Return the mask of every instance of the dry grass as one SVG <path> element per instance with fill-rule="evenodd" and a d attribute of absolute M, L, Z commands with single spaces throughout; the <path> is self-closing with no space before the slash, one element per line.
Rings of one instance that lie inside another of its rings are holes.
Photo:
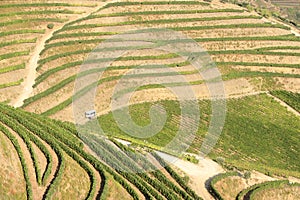
<path fill-rule="evenodd" d="M 47 24 L 52 23 L 54 24 L 54 27 L 59 27 L 61 23 L 51 22 L 38 22 L 30 21 L 30 19 L 41 18 L 55 18 L 67 20 L 73 20 L 85 13 L 92 12 L 96 7 L 88 7 L 74 6 L 70 7 L 60 6 L 46 6 L 28 7 L 16 6 L 14 7 L 4 8 L 0 8 L 0 13 L 2 14 L 20 12 L 42 11 L 46 11 L 69 10 L 77 13 L 74 14 L 57 14 L 59 13 L 51 14 L 29 14 L 15 15 L 0 17 L 0 22 L 7 22 L 17 20 L 24 20 L 29 19 L 29 21 L 25 21 L 22 23 L 8 25 L 0 27 L 0 31 L 6 32 L 11 31 L 26 29 L 43 30 L 47 30 Z M 1 48 L 0 54 L 5 53 L 12 53 L 18 51 L 28 50 L 31 52 L 30 56 L 22 56 L 8 59 L 0 60 L 0 66 L 5 67 L 22 63 L 27 63 L 26 69 L 30 68 L 28 61 L 31 55 L 32 57 L 34 53 L 39 53 L 34 51 L 35 44 L 19 44 L 17 45 L 12 45 Z M 48 34 L 49 30 L 44 34 L 38 34 L 34 33 L 10 35 L 6 36 L 0 37 L 0 43 L 23 39 L 30 39 L 35 38 L 40 39 L 47 34 Z M 0 96 L 0 101 L 10 100 L 14 101 L 19 94 L 20 90 L 20 87 L 12 87 L 8 89 L 10 90 L 2 89 L 1 88 L 0 92 L 6 95 Z M 15 72 L 10 72 L 6 73 L 7 79 L 6 80 L 6 76 L 0 76 L 0 84 L 11 82 L 11 79 L 16 79 L 13 81 L 19 80 L 16 78 L 26 78 L 27 70 L 23 70 L 17 73 Z M 84 4 L 89 5 L 102 4 L 97 2 L 85 1 L 71 1 L 65 0 L 64 3 L 66 2 L 74 4 Z M 1 5 L 10 4 L 16 4 L 29 3 L 26 1 L 1 1 Z M 37 0 L 39 1 L 30 1 L 30 3 L 46 3 L 43 1 Z"/>
<path fill-rule="evenodd" d="M 271 189 L 267 189 L 259 192 L 255 194 L 253 200 L 271 200 L 269 199 L 276 200 L 298 200 L 300 195 L 300 186 L 285 186 L 281 188 Z"/>
<path fill-rule="evenodd" d="M 283 77 L 280 77 L 276 78 L 279 83 L 282 84 L 284 89 L 290 91 L 299 93 L 300 91 L 300 79 L 294 78 L 287 78 Z"/>
<path fill-rule="evenodd" d="M 26 199 L 25 182 L 21 166 L 18 156 L 12 144 L 8 139 L 3 133 L 0 133 L 0 161 L 1 165 L 0 170 L 0 180 L 1 178 L 0 190 L 1 198 L 8 199 L 14 199 L 12 200 L 18 199 Z M 10 187 L 13 185 L 15 187 Z"/>
<path fill-rule="evenodd" d="M 219 62 L 246 62 L 265 63 L 269 63 L 288 64 L 296 64 L 300 63 L 300 57 L 295 56 L 291 56 L 271 55 L 259 55 L 239 54 L 227 54 L 225 55 L 213 55 L 211 56 L 214 61 Z"/>
<path fill-rule="evenodd" d="M 108 186 L 105 187 L 108 187 L 108 193 L 107 200 L 114 200 L 118 199 L 127 200 L 133 199 L 132 198 L 128 193 L 120 184 L 115 181 L 114 181 L 112 177 L 109 177 L 108 180 Z"/>
<path fill-rule="evenodd" d="M 96 14 L 108 14 L 112 13 L 129 12 L 138 12 L 149 11 L 153 11 L 176 10 L 201 10 L 210 9 L 210 7 L 209 6 L 195 5 L 129 5 L 131 6 L 126 6 L 112 7 L 102 10 L 98 13 Z"/>
<path fill-rule="evenodd" d="M 86 196 L 88 192 L 90 183 L 89 178 L 86 172 L 80 167 L 78 163 L 65 154 L 64 153 L 64 157 L 66 161 L 66 164 L 62 178 L 53 196 L 53 199 L 84 199 Z"/>
<path fill-rule="evenodd" d="M 238 193 L 248 186 L 247 185 L 244 179 L 240 177 L 236 176 L 231 176 L 221 180 L 215 184 L 215 187 L 219 193 L 220 193 L 224 200 L 235 200 Z"/>
<path fill-rule="evenodd" d="M 62 102 L 72 96 L 74 87 L 74 82 L 71 82 L 64 87 L 53 93 L 41 99 L 40 99 L 33 103 L 25 107 L 25 110 L 32 112 L 39 113 L 45 112 L 47 110 L 55 106 L 61 102 Z M 35 92 L 40 92 L 36 90 Z"/>

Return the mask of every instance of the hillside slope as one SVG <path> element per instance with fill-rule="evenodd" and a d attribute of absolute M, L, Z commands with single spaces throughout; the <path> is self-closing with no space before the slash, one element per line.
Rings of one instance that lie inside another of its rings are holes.
<path fill-rule="evenodd" d="M 150 158 L 147 158 L 134 150 L 129 148 L 114 140 L 110 141 L 106 139 L 87 134 L 85 143 L 89 144 L 92 150 L 94 155 L 90 154 L 91 150 L 84 146 L 78 138 L 76 129 L 72 124 L 68 124 L 46 118 L 17 109 L 0 104 L 0 136 L 1 142 L 0 155 L 1 163 L 11 163 L 11 167 L 4 167 L 0 169 L 1 185 L 0 190 L 1 198 L 16 199 L 64 199 L 68 198 L 75 199 L 93 199 L 97 198 L 120 199 L 120 193 L 124 199 L 201 199 L 186 183 L 178 174 L 169 167 L 167 170 L 163 170 L 164 165 L 160 165 L 159 156 L 152 152 L 153 155 L 149 154 Z M 19 188 L 11 188 L 17 184 Z M 135 171 L 139 170 L 140 173 L 131 173 Z M 151 164 L 157 162 L 157 164 Z"/>
<path fill-rule="evenodd" d="M 26 110 L 47 115 L 61 120 L 72 120 L 72 111 L 71 107 L 74 81 L 82 62 L 93 49 L 103 40 L 121 32 L 145 28 L 168 28 L 179 31 L 196 40 L 200 45 L 206 49 L 216 63 L 223 76 L 227 96 L 245 95 L 268 90 L 281 89 L 299 92 L 299 46 L 300 38 L 293 35 L 287 26 L 277 24 L 273 24 L 257 14 L 235 5 L 229 4 L 223 4 L 215 1 L 211 3 L 191 1 L 174 3 L 171 7 L 167 2 L 160 1 L 156 2 L 140 3 L 135 1 L 124 3 L 109 3 L 97 12 L 92 13 L 87 17 L 69 23 L 54 33 L 53 37 L 46 41 L 45 47 L 41 53 L 37 69 L 37 76 L 34 86 L 34 95 L 26 100 L 23 106 Z M 112 90 L 120 76 L 126 73 L 135 66 L 150 63 L 166 64 L 170 66 L 181 66 L 174 70 L 186 75 L 191 84 L 199 88 L 198 98 L 206 98 L 205 85 L 201 84 L 203 80 L 186 61 L 166 52 L 144 51 L 135 51 L 123 56 L 122 61 L 116 61 L 112 63 L 113 68 L 106 73 L 107 80 L 99 83 L 98 90 L 104 91 L 96 97 L 96 102 L 102 102 L 95 106 L 99 114 L 108 109 Z M 152 88 L 141 91 L 137 96 L 137 102 L 148 101 L 154 101 L 166 98 L 172 98 L 168 92 L 160 88 Z M 149 93 L 158 93 L 155 97 Z"/>
<path fill-rule="evenodd" d="M 91 12 L 97 10 L 97 6 L 101 5 L 101 3 L 86 1 L 61 1 L 56 3 L 52 2 L 36 1 L 31 1 L 31 3 L 24 1 L 1 1 L 0 8 L 0 25 L 1 29 L 0 40 L 0 48 L 1 46 L 0 59 L 1 67 L 0 74 L 1 86 L 0 84 L 1 94 L 7 94 L 0 96 L 0 101 L 10 102 L 10 104 L 18 106 L 22 105 L 22 101 L 30 96 L 32 90 L 32 86 L 36 77 L 36 67 L 40 52 L 44 47 L 45 41 L 50 37 L 55 30 L 59 29 L 68 22 L 85 16 Z"/>

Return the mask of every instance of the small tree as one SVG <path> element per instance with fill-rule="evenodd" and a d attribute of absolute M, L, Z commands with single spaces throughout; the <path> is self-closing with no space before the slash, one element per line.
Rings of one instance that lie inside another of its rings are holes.
<path fill-rule="evenodd" d="M 225 158 L 221 157 L 217 157 L 215 160 L 217 163 L 223 166 L 225 162 Z"/>
<path fill-rule="evenodd" d="M 251 172 L 250 171 L 246 171 L 244 174 L 244 178 L 248 180 L 249 179 L 251 178 Z"/>
<path fill-rule="evenodd" d="M 48 24 L 47 27 L 49 29 L 53 29 L 54 28 L 54 24 L 50 23 L 52 24 Z"/>

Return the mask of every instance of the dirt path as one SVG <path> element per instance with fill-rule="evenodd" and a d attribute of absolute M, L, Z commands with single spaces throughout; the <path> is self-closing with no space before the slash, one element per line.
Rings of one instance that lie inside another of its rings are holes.
<path fill-rule="evenodd" d="M 54 32 L 61 29 L 66 24 L 73 21 L 86 17 L 92 13 L 96 11 L 103 6 L 105 6 L 108 2 L 105 3 L 101 2 L 92 10 L 87 12 L 87 10 L 82 10 L 85 11 L 83 14 L 71 17 L 70 18 L 67 22 L 60 24 L 55 25 L 53 29 L 47 29 L 45 34 L 44 34 L 42 38 L 38 39 L 37 43 L 32 53 L 31 51 L 30 58 L 28 65 L 27 63 L 28 73 L 23 83 L 23 89 L 20 94 L 19 97 L 11 104 L 15 107 L 19 107 L 23 105 L 23 101 L 31 96 L 33 92 L 33 86 L 35 82 L 36 74 L 36 69 L 38 66 L 38 61 L 40 57 L 39 55 L 40 53 L 44 48 L 47 40 L 51 38 L 52 37 Z"/>
<path fill-rule="evenodd" d="M 210 159 L 206 158 L 199 158 L 199 162 L 198 164 L 194 164 L 190 162 L 182 160 L 161 152 L 157 152 L 157 154 L 172 165 L 178 168 L 188 175 L 190 179 L 190 185 L 193 190 L 200 196 L 204 199 L 207 200 L 212 200 L 214 199 L 210 194 L 206 188 L 206 181 L 210 179 L 212 177 L 220 173 L 225 172 L 225 170 L 218 164 Z"/>
<path fill-rule="evenodd" d="M 17 99 L 16 99 L 14 104 L 12 105 L 15 107 L 19 107 L 23 105 L 23 101 L 27 98 L 29 97 L 33 90 L 33 87 L 32 87 L 35 81 L 36 75 L 36 69 L 38 65 L 39 55 L 39 54 L 44 48 L 46 40 L 52 37 L 53 32 L 59 29 L 57 28 L 50 31 L 47 30 L 45 34 L 42 38 L 37 41 L 37 44 L 34 50 L 31 54 L 31 57 L 27 66 L 28 66 L 28 73 L 23 84 L 24 84 L 23 91 L 22 89 L 21 93 Z"/>
<path fill-rule="evenodd" d="M 275 96 L 274 96 L 269 93 L 266 94 L 271 97 L 278 102 L 283 106 L 287 108 L 287 110 L 293 113 L 297 116 L 300 117 L 300 113 L 296 110 L 280 99 Z"/>
<path fill-rule="evenodd" d="M 225 171 L 220 165 L 208 158 L 200 158 L 199 156 L 195 155 L 198 160 L 199 158 L 199 162 L 198 164 L 194 164 L 190 162 L 182 160 L 174 156 L 158 151 L 156 151 L 157 154 L 174 167 L 178 168 L 190 177 L 190 187 L 200 196 L 206 200 L 212 200 L 214 199 L 210 194 L 206 188 L 206 181 L 210 178 L 220 173 L 226 172 Z M 126 146 L 131 144 L 132 143 L 121 139 L 115 139 L 119 142 Z"/>

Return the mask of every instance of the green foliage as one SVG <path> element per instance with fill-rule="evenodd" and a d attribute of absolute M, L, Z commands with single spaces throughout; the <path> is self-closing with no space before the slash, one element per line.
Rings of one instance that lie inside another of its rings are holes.
<path fill-rule="evenodd" d="M 193 155 L 187 154 L 183 156 L 183 160 L 185 160 L 195 164 L 198 164 L 199 162 L 199 160 Z"/>
<path fill-rule="evenodd" d="M 29 176 L 28 171 L 28 169 L 27 164 L 20 146 L 18 142 L 16 137 L 6 128 L 1 124 L 0 123 L 0 128 L 1 132 L 3 132 L 9 139 L 12 143 L 17 153 L 20 160 L 23 172 L 23 174 L 26 184 L 26 192 L 27 198 L 28 200 L 32 200 L 33 198 L 32 187 Z"/>
<path fill-rule="evenodd" d="M 36 175 L 36 179 L 39 185 L 40 183 L 41 185 L 41 174 L 39 165 L 36 154 L 33 148 L 29 138 L 28 136 L 29 134 L 26 129 L 25 129 L 22 127 L 17 125 L 12 118 L 8 118 L 8 117 L 4 115 L 0 115 L 0 120 L 17 133 L 22 139 L 26 145 L 30 153 L 31 157 L 33 161 L 34 166 Z M 35 140 L 37 139 L 32 139 Z"/>
<path fill-rule="evenodd" d="M 249 200 L 252 200 L 257 199 L 259 192 L 261 192 L 265 190 L 272 189 L 277 189 L 289 187 L 299 187 L 300 185 L 299 183 L 290 184 L 288 180 L 281 180 L 277 181 L 272 181 L 264 183 L 263 183 L 259 185 L 249 193 Z"/>
<path fill-rule="evenodd" d="M 77 33 L 73 33 L 57 34 L 53 35 L 50 39 L 45 42 L 48 43 L 53 40 L 57 39 L 70 38 L 74 37 L 76 38 L 81 37 L 96 36 L 113 35 L 117 34 L 117 32 L 81 32 Z"/>
<path fill-rule="evenodd" d="M 68 125 L 60 126 L 64 123 L 54 120 L 51 120 L 32 113 L 26 113 L 23 111 L 18 109 L 14 109 L 3 105 L 0 109 L 3 113 L 8 115 L 19 123 L 21 124 L 18 126 L 23 126 L 29 130 L 50 145 L 55 152 L 58 156 L 59 160 L 58 167 L 54 175 L 55 179 L 52 180 L 43 197 L 43 199 L 50 199 L 54 193 L 56 188 L 60 182 L 63 171 L 65 166 L 64 155 L 66 153 L 79 163 L 80 166 L 87 171 L 88 175 L 89 175 L 91 184 L 89 192 L 86 199 L 90 199 L 94 196 L 95 190 L 95 186 L 96 180 L 93 174 L 93 172 L 86 163 L 82 161 L 82 157 L 91 164 L 99 173 L 101 177 L 101 185 L 98 196 L 101 197 L 102 191 L 105 186 L 106 182 L 106 171 L 113 176 L 115 180 L 121 184 L 135 200 L 139 199 L 136 193 L 128 183 L 115 172 L 91 155 L 85 152 L 82 147 L 82 143 L 78 139 L 74 139 L 74 134 L 76 131 L 73 126 Z M 64 154 L 62 150 L 65 152 Z"/>
<path fill-rule="evenodd" d="M 0 32 L 0 37 L 12 35 L 25 34 L 37 33 L 38 34 L 44 34 L 45 32 L 45 30 L 33 30 L 27 29 L 23 29 L 21 30 L 17 30 L 2 32 Z"/>
<path fill-rule="evenodd" d="M 101 10 L 112 7 L 122 6 L 139 5 L 200 5 L 207 6 L 211 4 L 203 2 L 195 1 L 151 1 L 147 2 L 147 1 L 145 2 L 118 2 L 110 3 L 102 7 Z"/>
<path fill-rule="evenodd" d="M 295 93 L 287 91 L 271 91 L 270 93 L 274 96 L 275 96 L 283 101 L 293 108 L 299 112 L 300 112 L 300 93 Z"/>
<path fill-rule="evenodd" d="M 263 94 L 261 95 L 245 97 L 241 99 L 232 99 L 227 102 L 227 120 L 219 141 L 216 147 L 210 155 L 210 157 L 215 158 L 221 156 L 225 158 L 225 162 L 237 167 L 248 170 L 256 170 L 264 173 L 271 172 L 277 175 L 283 176 L 287 175 L 300 176 L 298 172 L 299 168 L 299 161 L 296 159 L 300 150 L 298 143 L 300 135 L 298 134 L 300 126 L 299 119 L 293 114 L 289 112 L 277 102 L 267 95 Z M 295 151 L 289 151 L 292 147 Z"/>
<path fill-rule="evenodd" d="M 16 86 L 20 85 L 23 81 L 23 79 L 20 79 L 20 80 L 13 82 L 8 83 L 0 84 L 0 89 L 10 87 Z"/>
<path fill-rule="evenodd" d="M 0 47 L 4 47 L 6 46 L 18 44 L 29 43 L 35 43 L 37 39 L 35 38 L 33 39 L 23 39 L 17 40 L 6 42 L 0 43 Z"/>
<path fill-rule="evenodd" d="M 71 67 L 75 67 L 81 65 L 82 63 L 82 61 L 74 61 L 76 62 L 71 62 L 55 68 L 53 68 L 49 70 L 37 77 L 33 86 L 34 87 L 35 87 L 46 79 L 53 74 L 57 72 Z"/>
<path fill-rule="evenodd" d="M 93 50 L 91 49 L 83 49 L 85 50 L 80 50 L 69 52 L 62 53 L 53 55 L 43 59 L 41 59 L 38 61 L 39 67 L 40 68 L 36 70 L 38 70 L 42 67 L 41 66 L 48 62 L 61 58 L 69 56 L 81 54 L 85 54 L 90 52 Z"/>
<path fill-rule="evenodd" d="M 195 41 L 199 42 L 216 41 L 266 41 L 270 40 L 275 41 L 300 41 L 299 37 L 296 37 L 292 34 L 286 34 L 288 35 L 276 36 L 255 36 L 251 37 L 247 36 L 241 37 L 227 37 L 209 38 L 195 38 Z M 265 47 L 263 48 L 260 49 L 263 50 L 269 48 L 269 47 Z M 270 48 L 274 48 L 272 47 L 270 47 Z M 279 46 L 278 48 L 280 48 Z"/>
<path fill-rule="evenodd" d="M 105 39 L 92 39 L 90 40 L 75 40 L 63 42 L 52 43 L 50 44 L 46 44 L 44 48 L 40 53 L 40 55 L 41 55 L 49 49 L 53 47 L 68 46 L 68 45 L 83 44 L 81 43 L 88 44 L 98 44 L 98 43 L 103 41 Z"/>
<path fill-rule="evenodd" d="M 0 74 L 1 74 L 17 70 L 21 69 L 25 69 L 25 63 L 23 63 L 21 64 L 12 66 L 6 67 L 0 69 Z"/>
<path fill-rule="evenodd" d="M 243 169 L 250 170 L 254 169 L 264 173 L 271 172 L 277 175 L 287 175 L 300 176 L 298 172 L 299 167 L 299 163 L 297 158 L 300 151 L 298 143 L 300 137 L 298 133 L 300 126 L 299 119 L 270 97 L 264 94 L 260 95 L 252 96 L 236 99 L 227 100 L 227 121 L 219 140 L 215 148 L 209 156 L 214 159 L 221 156 L 225 159 L 225 164 L 229 164 Z M 178 125 L 173 121 L 171 116 L 180 116 L 180 109 L 178 102 L 170 101 L 164 101 L 160 102 L 166 110 L 168 115 L 167 120 L 162 130 L 154 136 L 146 139 L 146 142 L 140 141 L 143 145 L 158 149 L 168 143 L 176 132 Z M 199 153 L 199 147 L 208 129 L 208 124 L 210 117 L 210 105 L 205 101 L 200 101 L 200 116 L 202 116 L 196 138 L 191 145 L 189 151 Z M 130 137 L 123 132 L 117 125 L 111 113 L 99 117 L 99 122 L 104 132 L 110 136 L 116 137 L 135 142 L 139 139 Z M 130 106 L 130 113 L 133 120 L 137 120 L 141 124 L 147 124 L 149 117 L 141 113 L 147 113 L 152 103 L 144 103 Z M 291 147 L 295 151 L 290 151 Z"/>
<path fill-rule="evenodd" d="M 62 88 L 76 79 L 76 75 L 74 75 L 60 82 L 56 85 L 36 95 L 25 100 L 23 106 L 21 107 L 25 107 L 30 104 L 37 100 L 49 95 L 50 94 Z M 96 84 L 100 85 L 102 83 L 111 81 L 119 79 L 122 76 L 111 76 L 98 81 L 98 83 L 93 83 L 85 88 L 84 88 L 75 95 L 79 97 L 86 93 L 86 92 L 90 90 L 90 88 L 95 86 L 95 84 Z M 43 115 L 48 116 L 55 113 L 60 110 L 61 110 L 66 107 L 72 103 L 72 97 L 70 97 L 70 98 L 43 113 Z M 59 71 L 64 69 L 67 67 L 73 67 L 71 63 L 70 62 L 70 66 L 67 64 L 56 69 L 54 67 L 53 71 L 49 72 L 45 72 L 45 76 L 41 75 L 41 78 L 38 78 L 37 84 L 34 85 L 34 87 L 46 78 L 52 74 L 51 72 L 56 72 L 56 70 Z M 137 67 L 138 66 L 132 65 L 134 66 L 127 66 L 109 67 L 108 70 L 121 69 L 129 69 Z M 167 65 L 167 66 L 172 67 L 178 67 L 185 66 L 189 64 L 189 62 L 183 62 L 181 63 L 175 63 Z M 81 75 L 99 72 L 104 69 L 94 69 L 96 70 L 87 71 Z M 155 88 L 160 87 L 157 85 L 151 85 L 153 86 L 148 86 L 148 88 Z M 177 83 L 174 83 L 169 86 L 175 86 L 182 85 L 181 83 L 175 84 Z M 155 67 L 157 66 L 153 66 L 151 67 Z M 198 84 L 200 83 L 196 83 L 194 84 Z"/>
<path fill-rule="evenodd" d="M 22 51 L 20 52 L 16 52 L 4 54 L 0 55 L 0 61 L 2 60 L 11 58 L 16 57 L 27 55 L 29 55 L 30 51 Z"/>
<path fill-rule="evenodd" d="M 250 171 L 246 171 L 243 176 L 245 179 L 250 179 L 251 177 L 251 172 Z"/>
<path fill-rule="evenodd" d="M 162 167 L 163 165 L 166 170 L 171 176 L 190 196 L 197 200 L 201 200 L 202 198 L 197 195 L 186 183 L 186 181 L 182 178 L 166 163 L 158 154 L 153 151 L 151 153 L 160 164 Z"/>
<path fill-rule="evenodd" d="M 67 10 L 63 9 L 65 10 L 40 10 L 24 11 L 13 12 L 5 13 L 0 13 L 0 17 L 7 17 L 14 16 L 27 15 L 31 15 L 48 14 L 74 14 L 78 13 L 71 10 Z"/>
<path fill-rule="evenodd" d="M 288 74 L 267 72 L 249 71 L 235 71 L 224 75 L 221 77 L 225 80 L 230 80 L 235 78 L 246 77 L 291 77 L 296 78 L 300 77 L 299 75 L 295 74 Z M 56 85 L 48 89 L 43 92 L 36 95 L 25 100 L 23 107 L 25 107 L 31 103 L 48 95 L 60 89 L 66 85 L 70 83 L 76 79 L 75 75 L 62 81 Z M 298 64 L 286 64 L 264 63 L 253 63 L 231 62 L 219 62 L 216 64 L 225 66 L 228 65 L 234 65 L 255 66 L 288 67 L 298 67 Z M 42 81 L 53 73 L 67 68 L 68 67 L 72 67 L 79 63 L 81 61 L 64 65 L 49 71 L 50 72 L 45 72 L 45 75 L 41 75 L 41 78 L 38 77 L 37 82 L 34 86 L 42 82 Z M 60 110 L 61 110 L 72 103 L 72 97 L 43 113 L 44 115 L 48 116 L 55 113 Z M 116 80 L 120 78 L 120 76 L 112 76 L 107 78 L 103 79 L 98 82 L 98 85 L 102 83 L 111 81 Z M 137 66 L 121 66 L 119 67 L 110 67 L 106 70 L 123 69 L 131 69 Z M 190 64 L 187 62 L 169 64 L 169 67 L 177 67 L 184 66 Z M 139 90 L 153 88 L 161 88 L 160 85 L 155 84 L 153 85 L 142 86 Z M 79 96 L 83 95 L 86 92 L 91 88 L 93 84 L 92 84 L 81 91 Z M 181 83 L 173 83 L 168 85 L 171 87 L 182 85 L 186 85 Z M 203 81 L 195 81 L 195 82 L 188 83 L 192 85 L 197 85 L 203 83 Z M 181 72 L 181 74 L 193 74 L 198 72 L 196 71 L 189 71 L 185 72 Z M 94 73 L 100 70 L 93 70 L 95 71 L 86 72 L 86 74 Z M 153 56 L 155 57 L 150 56 L 149 58 L 163 57 L 165 56 Z M 175 74 L 161 74 L 161 76 L 173 75 Z M 134 59 L 143 59 L 137 57 Z M 127 59 L 126 57 L 121 59 Z"/>
<path fill-rule="evenodd" d="M 48 30 L 49 29 L 53 29 L 54 27 L 54 25 L 55 24 L 51 23 L 47 25 Z"/>
<path fill-rule="evenodd" d="M 4 8 L 21 7 L 93 7 L 96 5 L 90 5 L 78 4 L 62 3 L 25 3 L 23 4 L 2 4 L 1 3 L 0 8 Z"/>
<path fill-rule="evenodd" d="M 103 24 L 96 24 L 80 25 L 76 26 L 82 27 L 83 26 L 87 28 L 88 27 L 93 28 L 91 27 L 96 27 L 115 26 L 131 25 L 138 24 L 163 24 L 174 23 L 189 22 L 208 21 L 224 20 L 241 19 L 259 19 L 262 17 L 258 16 L 229 16 L 225 17 L 224 16 L 220 17 L 212 17 L 192 18 L 185 18 L 169 19 L 149 20 L 145 21 L 143 20 L 136 20 L 120 22 L 115 23 Z"/>
<path fill-rule="evenodd" d="M 245 28 L 279 28 L 287 30 L 290 30 L 290 28 L 286 26 L 280 24 L 262 23 L 259 23 L 255 24 L 238 24 L 218 25 L 197 26 L 177 27 L 171 27 L 170 29 L 177 31 L 200 30 L 217 29 L 224 29 Z M 131 24 L 137 24 L 134 22 L 136 21 L 132 22 L 128 21 L 130 22 L 122 22 L 114 24 L 87 24 L 72 26 L 68 26 L 60 30 L 59 31 L 59 32 L 68 30 L 85 29 L 89 29 L 101 27 L 106 26 L 126 25 Z M 160 23 L 163 21 L 167 22 L 172 20 L 157 20 L 152 22 L 155 23 Z M 152 21 L 148 22 L 142 21 L 137 23 L 145 24 L 149 23 Z M 174 22 L 179 21 L 181 20 L 179 19 L 174 20 Z M 207 20 L 216 20 L 213 18 L 211 18 Z M 225 18 L 227 17 L 222 17 Z"/>
<path fill-rule="evenodd" d="M 170 28 L 177 31 L 200 30 L 215 29 L 225 29 L 242 28 L 279 28 L 287 30 L 290 30 L 290 28 L 286 26 L 279 24 L 263 23 L 259 24 L 260 23 L 256 24 L 235 24 L 221 25 L 203 26 L 196 26 L 180 27 Z"/>
<path fill-rule="evenodd" d="M 54 140 L 49 137 L 45 137 L 47 133 L 52 133 L 53 135 L 54 130 L 51 125 L 46 128 L 45 127 L 45 123 L 41 124 L 40 122 L 35 119 L 31 119 L 31 121 L 27 121 L 28 117 L 27 117 L 23 119 L 19 118 L 21 117 L 19 113 L 15 112 L 14 113 L 10 112 L 7 114 L 13 117 L 12 122 L 14 119 L 18 119 L 18 122 L 32 132 L 36 134 L 41 138 L 45 140 L 58 154 L 60 161 L 60 166 L 59 168 L 56 172 L 56 178 L 53 180 L 45 193 L 44 198 L 46 199 L 50 199 L 54 193 L 61 179 L 63 171 L 64 165 L 64 157 L 61 150 L 62 149 L 70 156 L 76 161 L 77 161 L 82 168 L 87 171 L 87 172 L 90 177 L 91 184 L 90 191 L 88 196 L 93 196 L 95 191 L 95 180 L 93 171 L 92 171 L 86 163 L 81 160 L 79 156 L 78 156 L 72 151 L 67 147 Z M 60 139 L 60 141 L 68 141 L 70 145 L 74 140 L 69 135 L 68 139 L 65 139 L 65 135 L 60 129 L 60 135 L 56 137 Z M 10 123 L 10 127 L 14 127 L 18 128 L 22 126 L 12 126 Z M 9 123 L 9 120 L 8 122 L 5 123 Z M 29 135 L 31 134 L 26 134 Z"/>
<path fill-rule="evenodd" d="M 41 22 L 63 22 L 67 21 L 65 19 L 53 18 L 34 18 L 32 19 L 20 19 L 9 21 L 4 22 L 0 22 L 0 27 L 2 27 L 10 25 L 20 24 L 24 23 Z"/>
<path fill-rule="evenodd" d="M 58 90 L 66 85 L 70 83 L 76 79 L 76 75 L 72 76 L 60 82 L 56 85 L 40 93 L 25 100 L 24 101 L 24 105 L 23 103 L 22 107 L 25 107 L 35 101 L 42 98 L 43 97 L 44 97 Z"/>
<path fill-rule="evenodd" d="M 150 170 L 152 171 L 151 174 L 164 184 L 173 191 L 179 194 L 184 199 L 193 199 L 186 193 L 186 189 L 185 187 L 185 191 L 181 190 L 180 188 L 176 186 L 170 181 L 168 179 L 161 171 L 157 170 L 155 170 L 156 168 L 153 164 L 148 161 L 145 157 L 140 154 L 136 152 L 132 149 L 123 145 L 115 140 L 113 138 L 112 140 L 122 151 L 126 153 L 126 155 L 132 159 L 135 162 L 142 166 L 142 170 L 143 169 L 147 171 Z M 193 198 L 196 199 L 198 198 Z"/>
<path fill-rule="evenodd" d="M 87 135 L 85 132 L 84 137 L 85 137 L 84 141 L 88 143 L 89 145 L 97 154 L 102 160 L 110 166 L 115 168 L 116 167 L 121 171 L 126 171 L 126 177 L 132 171 L 139 171 L 140 169 L 139 165 L 143 165 L 143 166 L 147 165 L 151 168 L 151 164 L 144 159 L 139 156 L 130 154 L 130 151 L 125 151 L 128 153 L 129 157 L 124 156 L 124 153 L 120 152 L 118 149 L 106 142 L 102 139 L 93 135 Z M 176 192 L 182 192 L 182 190 L 177 190 L 178 188 L 170 182 L 166 180 L 166 179 L 161 173 L 157 172 L 153 172 L 152 175 L 158 179 L 151 178 L 145 173 L 141 173 L 131 174 L 131 176 L 134 176 L 136 182 L 140 182 L 155 199 L 163 199 L 161 195 L 168 199 L 178 199 Z M 141 164 L 136 163 L 136 159 L 138 159 Z M 146 195 L 148 194 L 147 192 L 143 193 L 144 189 L 141 192 Z M 184 191 L 181 195 L 185 195 Z M 156 191 L 153 189 L 155 187 Z M 149 187 L 152 186 L 153 188 Z M 158 191 L 159 193 L 155 192 Z"/>
<path fill-rule="evenodd" d="M 208 53 L 212 55 L 227 54 L 244 54 L 261 55 L 272 55 L 289 56 L 300 56 L 300 53 L 286 52 L 280 52 L 274 51 L 276 52 L 270 51 L 263 51 L 263 49 L 256 49 L 252 50 L 224 50 L 212 51 L 208 51 Z"/>
<path fill-rule="evenodd" d="M 92 15 L 86 18 L 89 19 L 104 17 L 112 17 L 121 16 L 140 15 L 154 15 L 173 14 L 188 14 L 207 13 L 214 13 L 231 12 L 240 13 L 244 12 L 244 10 L 238 9 L 205 9 L 201 10 L 164 10 L 152 11 L 134 12 L 126 12 L 116 13 L 102 14 Z"/>
<path fill-rule="evenodd" d="M 275 67 L 279 67 L 296 68 L 300 68 L 299 64 L 288 64 L 272 63 L 262 63 L 246 62 L 217 62 L 215 63 L 219 66 L 220 65 L 228 66 L 227 65 L 237 66 L 235 65 L 248 66 L 260 66 Z"/>

